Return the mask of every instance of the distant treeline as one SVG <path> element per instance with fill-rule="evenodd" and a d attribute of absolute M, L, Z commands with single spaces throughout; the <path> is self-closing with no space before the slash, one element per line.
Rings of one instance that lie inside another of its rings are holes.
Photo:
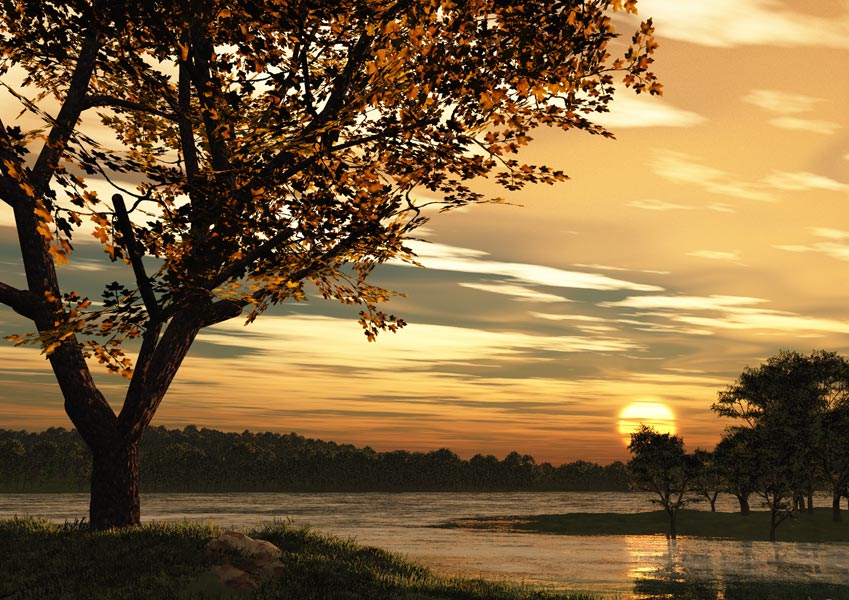
<path fill-rule="evenodd" d="M 392 451 L 377 452 L 370 448 L 306 438 L 297 434 L 255 433 L 230 433 L 189 426 L 181 430 L 152 427 L 146 433 L 139 447 L 140 490 L 144 492 L 270 491 L 627 491 L 628 477 L 622 461 L 603 466 L 594 463 L 579 461 L 555 467 L 548 463 L 536 463 L 532 456 L 511 452 L 501 460 L 491 455 L 477 455 L 465 461 L 448 449 L 425 452 Z M 90 453 L 75 430 L 51 428 L 39 433 L 0 429 L 0 492 L 87 491 L 91 472 Z"/>

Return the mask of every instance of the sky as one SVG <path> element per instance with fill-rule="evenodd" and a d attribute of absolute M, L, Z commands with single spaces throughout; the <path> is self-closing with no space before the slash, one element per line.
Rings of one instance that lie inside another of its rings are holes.
<path fill-rule="evenodd" d="M 368 344 L 350 308 L 320 300 L 281 306 L 246 328 L 239 319 L 202 331 L 152 425 L 286 432 L 386 450 L 449 448 L 466 458 L 478 453 L 502 456 L 513 450 L 556 464 L 581 459 L 605 463 L 628 458 L 619 416 L 630 405 L 660 405 L 674 416 L 671 426 L 689 448 L 712 448 L 729 422 L 714 415 L 709 405 L 748 366 L 756 366 L 781 349 L 849 352 L 849 74 L 849 3 L 843 1 L 757 0 L 639 0 L 640 18 L 653 17 L 659 42 L 654 69 L 664 86 L 663 98 L 638 96 L 621 89 L 602 122 L 617 135 L 614 141 L 575 132 L 539 130 L 520 158 L 564 170 L 572 180 L 555 186 L 533 186 L 509 195 L 483 182 L 480 190 L 507 197 L 508 205 L 486 205 L 434 216 L 413 244 L 425 268 L 389 263 L 376 273 L 375 281 L 407 296 L 391 300 L 384 308 L 410 322 L 403 330 Z M 52 426 L 72 427 L 47 364 L 35 349 L 0 346 L 0 427 L 37 430 Z M 93 244 L 78 244 L 77 256 L 61 276 L 84 286 L 103 280 L 102 252 Z M 19 284 L 21 269 L 9 213 L 0 213 L 0 280 Z M 29 331 L 24 320 L 5 310 L 0 313 L 0 334 Z M 97 378 L 113 404 L 120 402 L 123 380 L 100 373 Z"/>

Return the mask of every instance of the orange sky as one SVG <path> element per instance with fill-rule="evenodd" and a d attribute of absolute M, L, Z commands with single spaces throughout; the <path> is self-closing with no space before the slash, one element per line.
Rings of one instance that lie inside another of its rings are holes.
<path fill-rule="evenodd" d="M 849 5 L 833 0 L 815 3 L 768 0 L 640 0 L 641 17 L 654 16 L 660 47 L 655 65 L 666 92 L 662 99 L 636 97 L 622 90 L 605 122 L 616 133 L 617 141 L 539 130 L 523 158 L 566 170 L 573 181 L 553 187 L 532 187 L 508 198 L 521 206 L 484 206 L 433 218 L 417 248 L 426 269 L 391 264 L 377 274 L 378 281 L 409 295 L 386 306 L 411 322 L 403 331 L 368 345 L 349 309 L 319 300 L 283 307 L 246 328 L 236 320 L 203 332 L 154 421 L 158 425 L 282 431 L 385 449 L 430 449 L 448 446 L 465 457 L 478 452 L 503 455 L 513 449 L 556 463 L 582 458 L 603 462 L 627 457 L 616 420 L 622 408 L 635 401 L 663 403 L 677 416 L 677 429 L 689 447 L 711 447 L 726 424 L 708 410 L 717 393 L 748 365 L 754 366 L 780 349 L 849 351 L 849 116 Z M 0 427 L 36 429 L 54 425 L 70 426 L 47 365 L 34 349 L 0 347 Z M 88 283 L 103 277 L 99 249 L 80 244 L 79 258 L 62 275 Z M 12 230 L 2 229 L 2 279 L 14 284 L 21 277 Z M 5 310 L 0 316 L 2 334 L 29 330 L 23 321 Z M 99 376 L 110 398 L 118 399 L 123 381 Z"/>

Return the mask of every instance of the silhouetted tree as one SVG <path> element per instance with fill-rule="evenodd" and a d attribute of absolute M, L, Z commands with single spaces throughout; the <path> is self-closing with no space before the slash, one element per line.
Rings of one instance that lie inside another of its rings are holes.
<path fill-rule="evenodd" d="M 707 500 L 710 506 L 711 512 L 716 512 L 716 500 L 721 489 L 722 485 L 722 479 L 718 468 L 714 461 L 713 453 L 702 449 L 697 449 L 693 452 L 692 462 L 691 489 Z"/>
<path fill-rule="evenodd" d="M 754 439 L 753 430 L 749 428 L 738 428 L 727 431 L 715 448 L 713 454 L 713 459 L 721 478 L 723 489 L 736 497 L 740 506 L 740 511 L 743 516 L 750 514 L 749 498 L 755 491 L 757 484 L 758 472 L 757 467 L 751 459 L 754 450 Z"/>
<path fill-rule="evenodd" d="M 669 538 L 673 539 L 677 538 L 677 512 L 690 501 L 686 496 L 690 488 L 692 473 L 692 464 L 685 452 L 683 438 L 667 433 L 659 433 L 649 426 L 641 425 L 637 431 L 631 434 L 631 441 L 627 449 L 633 454 L 627 465 L 633 484 L 636 489 L 654 493 L 658 497 L 651 501 L 660 504 L 669 517 Z"/>
<path fill-rule="evenodd" d="M 823 432 L 825 415 L 835 406 L 846 403 L 849 363 L 834 352 L 818 351 L 805 356 L 791 351 L 781 351 L 756 368 L 746 368 L 734 384 L 718 394 L 718 400 L 711 408 L 720 415 L 743 420 L 750 428 L 759 428 L 758 440 L 772 436 L 781 440 L 781 455 L 787 464 L 782 465 L 782 472 L 792 480 L 794 497 L 806 497 L 808 511 L 813 512 L 813 493 L 816 475 L 823 460 L 823 454 L 832 450 L 823 445 L 826 439 Z"/>
<path fill-rule="evenodd" d="M 250 322 L 274 303 L 305 298 L 304 285 L 310 283 L 325 297 L 361 306 L 360 321 L 368 338 L 405 322 L 376 308 L 390 293 L 367 282 L 375 266 L 390 259 L 413 260 L 403 241 L 427 220 L 421 209 L 432 204 L 447 210 L 490 199 L 470 188 L 468 180 L 489 176 L 508 190 L 567 179 L 563 172 L 519 162 L 513 155 L 530 140 L 529 131 L 544 125 L 611 136 L 589 119 L 606 108 L 615 91 L 615 71 L 637 92 L 661 93 L 649 68 L 656 45 L 650 20 L 642 24 L 617 60 L 611 54 L 615 34 L 611 11 L 636 12 L 634 0 L 553 0 L 493 1 L 335 0 L 258 4 L 252 0 L 164 2 L 160 0 L 9 0 L 0 14 L 1 74 L 23 72 L 36 97 L 58 99 L 58 112 L 23 101 L 45 124 L 29 132 L 0 121 L 0 198 L 13 209 L 26 279 L 24 289 L 0 282 L 0 301 L 35 324 L 36 334 L 11 338 L 17 343 L 33 342 L 44 349 L 64 397 L 66 412 L 92 454 L 90 521 L 98 529 L 139 523 L 138 445 L 200 329 L 247 313 Z M 105 281 L 102 304 L 60 287 L 55 267 L 71 259 L 73 234 L 83 222 L 90 223 L 109 260 L 125 262 L 129 284 Z M 122 404 L 110 405 L 90 374 L 88 356 L 130 379 Z M 119 139 L 116 151 L 85 135 L 82 123 L 94 110 Z M 91 178 L 138 181 L 137 190 L 120 189 L 109 204 L 90 188 Z M 124 351 L 126 340 L 140 340 L 135 365 Z"/>

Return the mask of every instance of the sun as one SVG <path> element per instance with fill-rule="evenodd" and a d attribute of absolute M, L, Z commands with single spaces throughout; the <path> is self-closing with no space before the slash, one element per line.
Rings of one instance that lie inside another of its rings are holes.
<path fill-rule="evenodd" d="M 629 404 L 620 412 L 618 422 L 618 431 L 625 439 L 626 443 L 630 443 L 630 434 L 637 430 L 641 424 L 653 427 L 657 432 L 676 434 L 676 425 L 675 416 L 671 409 L 665 404 L 658 402 L 641 401 Z"/>

